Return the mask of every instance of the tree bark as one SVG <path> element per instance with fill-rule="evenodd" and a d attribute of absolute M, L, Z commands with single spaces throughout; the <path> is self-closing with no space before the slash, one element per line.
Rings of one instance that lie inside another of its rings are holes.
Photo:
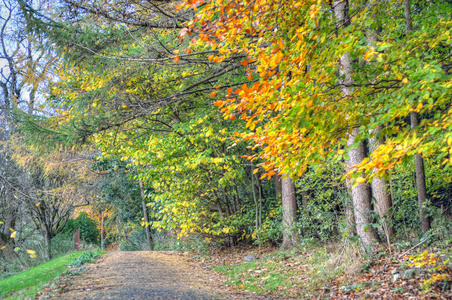
<path fill-rule="evenodd" d="M 385 180 L 381 178 L 374 178 L 371 183 L 372 191 L 373 195 L 376 200 L 376 205 L 377 211 L 380 217 L 383 221 L 382 226 L 385 234 L 388 240 L 392 238 L 394 234 L 394 229 L 391 224 L 391 214 L 392 202 L 391 195 L 389 189 L 389 183 Z M 374 132 L 374 136 L 369 139 L 371 153 L 377 148 L 384 143 L 383 139 L 377 139 L 377 135 L 382 130 L 381 126 L 378 126 Z"/>
<path fill-rule="evenodd" d="M 295 187 L 293 183 L 291 178 L 288 176 L 282 179 L 281 186 L 282 197 L 283 219 L 283 227 L 284 225 L 283 234 L 283 241 L 281 247 L 283 249 L 287 249 L 292 247 L 299 242 L 299 234 L 291 230 L 297 222 L 297 211 L 296 200 Z"/>
<path fill-rule="evenodd" d="M 147 241 L 151 251 L 152 250 L 154 249 L 154 243 L 151 235 L 150 228 L 149 217 L 146 204 L 144 200 L 145 198 L 144 188 L 143 185 L 142 180 L 139 181 L 141 195 L 142 199 L 142 207 L 145 224 L 145 228 L 147 240 Z"/>
<path fill-rule="evenodd" d="M 357 232 L 361 239 L 363 250 L 367 252 L 373 252 L 376 247 L 377 233 L 371 225 L 372 221 L 371 214 L 371 192 L 367 185 L 363 183 L 355 186 L 351 185 L 351 192 L 353 201 L 355 222 Z M 343 97 L 347 97 L 351 95 L 351 91 L 349 86 L 353 83 L 352 75 L 353 71 L 351 59 L 347 51 L 340 59 L 339 73 L 342 77 L 341 81 L 342 85 L 342 91 Z M 358 164 L 367 156 L 363 141 L 356 148 L 352 148 L 356 138 L 359 132 L 359 128 L 354 128 L 348 138 L 347 145 L 350 149 L 348 153 L 350 159 L 347 161 L 348 169 Z M 349 4 L 346 0 L 342 1 L 338 0 L 333 3 L 334 11 L 337 21 L 337 29 L 345 27 L 350 25 Z"/>

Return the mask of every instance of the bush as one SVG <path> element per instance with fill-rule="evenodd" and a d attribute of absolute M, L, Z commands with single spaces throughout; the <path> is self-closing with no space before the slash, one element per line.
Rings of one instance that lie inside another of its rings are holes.
<path fill-rule="evenodd" d="M 134 228 L 134 230 L 129 233 L 128 238 L 127 240 L 123 240 L 119 247 L 121 251 L 136 251 L 149 250 L 149 245 L 148 247 L 146 235 L 143 227 L 137 227 L 139 228 Z"/>
<path fill-rule="evenodd" d="M 92 244 L 99 245 L 100 239 L 100 232 L 98 228 L 97 229 L 98 223 L 94 220 L 89 218 L 87 212 L 83 212 L 74 220 L 69 220 L 64 229 L 61 233 L 63 235 L 73 235 L 77 229 L 80 229 L 80 233 L 82 240 L 86 243 Z"/>

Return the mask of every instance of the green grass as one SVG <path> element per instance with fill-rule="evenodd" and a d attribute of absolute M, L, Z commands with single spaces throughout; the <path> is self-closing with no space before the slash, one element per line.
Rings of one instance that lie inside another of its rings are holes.
<path fill-rule="evenodd" d="M 35 294 L 47 284 L 54 279 L 62 275 L 67 269 L 66 265 L 74 261 L 77 257 L 83 253 L 83 251 L 75 252 L 62 256 L 41 264 L 33 268 L 7 278 L 0 281 L 0 299 L 8 296 L 12 299 L 21 299 L 34 298 Z M 20 291 L 20 296 L 15 294 Z"/>

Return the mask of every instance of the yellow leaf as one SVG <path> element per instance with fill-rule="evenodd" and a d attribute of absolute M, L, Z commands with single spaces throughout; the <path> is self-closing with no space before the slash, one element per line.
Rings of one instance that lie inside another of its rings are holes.
<path fill-rule="evenodd" d="M 5 246 L 1 247 L 1 250 L 3 250 L 7 247 Z"/>
<path fill-rule="evenodd" d="M 40 202 L 39 201 L 36 205 L 36 207 L 39 207 L 40 206 Z"/>
<path fill-rule="evenodd" d="M 16 231 L 14 231 L 11 235 L 10 237 L 13 238 L 17 237 L 16 236 Z"/>
<path fill-rule="evenodd" d="M 33 250 L 27 250 L 25 251 L 29 254 L 35 254 L 35 251 Z"/>
<path fill-rule="evenodd" d="M 356 183 L 358 184 L 362 184 L 361 183 L 365 182 L 365 179 L 363 177 L 359 177 L 356 179 Z"/>

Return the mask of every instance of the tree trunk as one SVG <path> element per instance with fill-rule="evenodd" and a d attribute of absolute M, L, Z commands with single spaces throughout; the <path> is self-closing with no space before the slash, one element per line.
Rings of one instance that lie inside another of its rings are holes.
<path fill-rule="evenodd" d="M 423 159 L 420 154 L 415 154 L 415 163 L 416 177 L 416 181 L 418 196 L 419 216 L 421 224 L 422 231 L 424 234 L 431 228 L 430 219 L 425 212 L 425 207 L 427 198 L 426 187 L 425 172 Z M 417 114 L 416 112 L 410 112 L 411 125 L 411 129 L 414 130 L 419 124 Z"/>
<path fill-rule="evenodd" d="M 144 188 L 143 185 L 142 180 L 139 181 L 141 195 L 142 199 L 142 207 L 145 224 L 145 228 L 147 240 L 147 241 L 151 251 L 152 250 L 154 249 L 154 243 L 151 235 L 150 228 L 149 217 L 146 204 L 144 200 L 145 198 Z"/>
<path fill-rule="evenodd" d="M 371 183 L 372 193 L 376 201 L 376 208 L 379 215 L 382 220 L 382 230 L 386 237 L 388 245 L 390 246 L 390 240 L 394 233 L 394 229 L 391 225 L 391 214 L 392 201 L 388 182 L 381 178 L 375 178 Z M 378 139 L 378 136 L 384 127 L 380 125 L 376 128 L 368 132 L 373 136 L 369 139 L 370 153 L 374 152 L 379 146 L 384 144 L 384 138 Z M 369 27 L 367 34 L 367 45 L 371 48 L 376 48 L 377 34 L 381 33 L 370 28 Z M 369 2 L 367 5 L 371 11 L 376 3 Z M 371 18 L 375 20 L 379 17 L 372 13 Z M 369 62 L 369 67 L 372 67 L 371 62 Z"/>
<path fill-rule="evenodd" d="M 104 213 L 102 210 L 101 215 L 101 249 L 104 250 L 105 250 L 104 243 Z"/>
<path fill-rule="evenodd" d="M 51 252 L 51 234 L 47 228 L 44 235 L 45 241 L 45 253 L 44 253 L 46 261 L 51 260 L 52 257 Z"/>
<path fill-rule="evenodd" d="M 293 183 L 291 178 L 287 176 L 287 177 L 282 179 L 281 186 L 282 197 L 283 219 L 283 241 L 281 247 L 283 249 L 287 249 L 292 247 L 299 242 L 299 234 L 292 230 L 297 221 L 297 211 L 296 200 L 295 187 Z"/>
<path fill-rule="evenodd" d="M 424 234 L 431 228 L 430 219 L 426 215 L 424 206 L 426 202 L 427 198 L 426 189 L 425 172 L 423 159 L 420 154 L 415 154 L 415 159 L 416 181 L 418 196 L 419 216 L 422 230 Z M 404 0 L 404 10 L 405 18 L 406 34 L 412 31 L 410 0 Z M 412 111 L 410 114 L 411 128 L 413 130 L 419 125 L 418 116 L 416 112 Z"/>
<path fill-rule="evenodd" d="M 394 229 L 391 225 L 391 212 L 392 202 L 391 195 L 389 189 L 389 183 L 385 180 L 381 178 L 374 178 L 371 184 L 372 190 L 373 195 L 376 200 L 376 205 L 377 211 L 380 217 L 383 221 L 382 226 L 385 234 L 388 240 L 394 235 Z M 376 151 L 374 150 L 384 143 L 383 139 L 377 139 L 378 134 L 382 129 L 379 125 L 374 132 L 374 136 L 369 139 L 371 152 Z"/>
<path fill-rule="evenodd" d="M 344 203 L 345 209 L 346 227 L 346 231 L 347 235 L 353 236 L 357 235 L 355 218 L 354 215 L 354 209 L 351 191 L 352 191 L 352 186 L 349 179 L 347 177 L 346 182 L 346 188 L 348 189 L 350 197 L 346 199 L 346 202 Z"/>
<path fill-rule="evenodd" d="M 355 222 L 357 232 L 361 239 L 363 251 L 372 252 L 377 248 L 375 242 L 378 237 L 374 229 L 371 225 L 372 221 L 371 214 L 371 192 L 367 185 L 363 183 L 355 186 L 351 185 L 351 192 L 353 201 Z M 353 83 L 352 75 L 353 71 L 352 66 L 351 59 L 348 52 L 345 52 L 340 61 L 339 74 L 344 78 L 341 80 L 343 97 L 347 97 L 351 95 L 350 85 Z M 350 25 L 349 6 L 347 1 L 335 1 L 333 5 L 335 14 L 337 21 L 337 28 L 343 28 Z M 348 153 L 349 159 L 347 162 L 349 169 L 360 162 L 367 156 L 363 141 L 355 148 L 351 148 Z M 359 128 L 354 128 L 348 139 L 347 143 L 348 147 L 352 147 L 359 132 Z"/>
<path fill-rule="evenodd" d="M 371 213 L 372 209 L 371 196 L 371 192 L 367 184 L 362 183 L 355 186 L 352 185 L 351 189 L 354 211 L 354 217 L 356 225 L 356 230 L 361 239 L 362 247 L 365 252 L 374 252 L 376 247 L 376 241 L 378 241 L 378 236 L 372 224 L 372 218 Z M 347 163 L 349 169 L 358 164 L 366 157 L 366 150 L 362 141 L 358 147 L 349 151 L 349 159 Z M 355 138 L 358 133 L 359 129 L 355 128 L 349 138 L 348 142 L 348 146 L 351 146 L 354 142 Z"/>

